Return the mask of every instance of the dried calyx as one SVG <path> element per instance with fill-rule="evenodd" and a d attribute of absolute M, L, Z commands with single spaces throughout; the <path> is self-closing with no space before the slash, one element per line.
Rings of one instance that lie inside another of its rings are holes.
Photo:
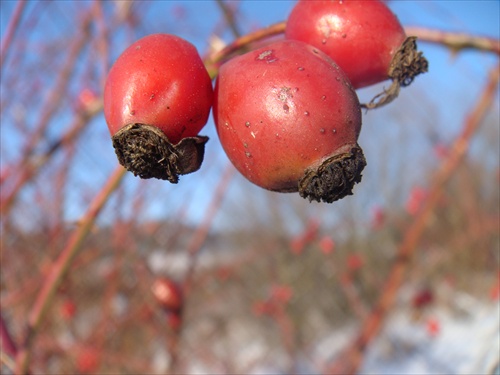
<path fill-rule="evenodd" d="M 361 104 L 361 108 L 371 109 L 380 107 L 393 101 L 399 94 L 400 88 L 410 85 L 415 77 L 420 74 L 428 71 L 428 62 L 421 52 L 417 50 L 416 37 L 407 37 L 392 59 L 388 74 L 392 81 L 391 86 L 383 92 L 377 95 L 367 104 Z"/>
<path fill-rule="evenodd" d="M 154 178 L 166 180 L 172 183 L 177 183 L 180 175 L 188 174 L 199 169 L 203 160 L 205 144 L 209 138 L 205 136 L 199 136 L 183 138 L 179 143 L 173 145 L 161 130 L 156 127 L 145 124 L 134 123 L 125 126 L 112 137 L 113 145 L 120 164 L 135 175 L 145 179 Z"/>
<path fill-rule="evenodd" d="M 356 144 L 347 151 L 330 157 L 323 162 L 319 167 L 306 170 L 305 174 L 299 182 L 299 193 L 301 197 L 306 198 L 312 201 L 331 203 L 340 199 L 348 195 L 352 195 L 353 186 L 361 181 L 363 168 L 366 166 L 366 161 L 361 148 Z"/>

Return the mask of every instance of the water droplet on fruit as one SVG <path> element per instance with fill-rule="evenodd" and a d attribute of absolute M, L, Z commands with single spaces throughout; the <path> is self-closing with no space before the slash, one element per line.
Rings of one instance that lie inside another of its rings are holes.
<path fill-rule="evenodd" d="M 250 126 L 250 122 L 248 121 L 246 121 L 245 124 L 246 127 L 249 127 Z"/>
<path fill-rule="evenodd" d="M 340 77 L 336 77 L 336 81 L 340 81 Z"/>
<path fill-rule="evenodd" d="M 299 71 L 303 71 L 305 69 L 302 67 L 298 67 L 298 68 Z"/>
<path fill-rule="evenodd" d="M 322 39 L 322 42 L 321 40 L 322 44 L 326 44 L 327 40 L 326 42 L 326 39 Z"/>
<path fill-rule="evenodd" d="M 325 129 L 324 128 L 320 128 L 320 133 L 323 134 L 325 133 Z"/>
<path fill-rule="evenodd" d="M 321 98 L 321 100 L 324 100 L 322 101 L 326 100 L 326 96 L 324 94 Z"/>
<path fill-rule="evenodd" d="M 336 129 L 333 129 L 332 131 L 335 135 L 337 131 L 336 130 Z"/>
<path fill-rule="evenodd" d="M 307 111 L 305 111 L 304 114 L 305 116 L 309 116 L 309 112 Z"/>

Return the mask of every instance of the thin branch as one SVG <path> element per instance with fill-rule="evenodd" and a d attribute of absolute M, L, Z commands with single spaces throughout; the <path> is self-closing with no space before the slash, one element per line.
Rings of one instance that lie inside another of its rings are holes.
<path fill-rule="evenodd" d="M 15 357 L 17 353 L 17 348 L 15 343 L 11 335 L 0 308 L 0 335 L 1 351 L 10 356 Z"/>
<path fill-rule="evenodd" d="M 126 171 L 120 165 L 113 173 L 100 191 L 94 199 L 86 213 L 79 222 L 80 226 L 73 233 L 65 247 L 53 265 L 36 299 L 28 318 L 28 322 L 24 339 L 16 357 L 16 374 L 25 374 L 28 367 L 33 343 L 34 339 L 46 312 L 54 296 L 56 290 L 66 275 L 69 268 L 102 209 L 114 191 L 119 185 Z"/>
<path fill-rule="evenodd" d="M 216 0 L 216 2 L 219 7 L 223 13 L 225 18 L 232 33 L 235 38 L 241 37 L 241 33 L 238 27 L 235 15 L 235 11 L 228 5 L 228 3 L 222 0 Z"/>
<path fill-rule="evenodd" d="M 4 63 L 8 54 L 12 41 L 14 38 L 15 34 L 19 28 L 21 18 L 26 4 L 26 0 L 19 0 L 16 6 L 6 32 L 3 39 L 2 38 L 0 57 L 0 71 L 4 67 Z"/>
<path fill-rule="evenodd" d="M 68 52 L 67 59 L 61 70 L 51 91 L 45 96 L 46 100 L 42 106 L 43 110 L 39 117 L 38 123 L 34 127 L 34 131 L 28 136 L 28 140 L 22 149 L 21 154 L 21 159 L 14 168 L 9 168 L 10 171 L 21 171 L 32 155 L 35 149 L 39 144 L 50 124 L 51 119 L 60 107 L 60 103 L 65 97 L 68 85 L 79 57 L 90 37 L 90 26 L 92 22 L 93 11 L 89 10 L 84 16 L 81 23 L 77 28 L 82 32 L 78 36 L 68 48 Z M 2 176 L 2 183 L 11 176 Z"/>
<path fill-rule="evenodd" d="M 0 204 L 0 214 L 3 216 L 7 215 L 14 203 L 18 194 L 24 185 L 33 179 L 41 169 L 50 159 L 58 149 L 73 142 L 81 133 L 85 128 L 89 121 L 99 113 L 102 109 L 102 101 L 96 101 L 91 108 L 86 109 L 82 112 L 78 113 L 72 123 L 67 127 L 68 131 L 62 135 L 60 139 L 50 145 L 44 153 L 40 155 L 34 156 L 27 160 L 25 165 L 17 179 L 17 181 L 5 198 L 1 199 Z"/>
<path fill-rule="evenodd" d="M 212 77 L 217 75 L 218 67 L 233 54 L 242 50 L 246 50 L 247 46 L 251 43 L 266 39 L 273 36 L 281 34 L 285 31 L 286 22 L 281 22 L 258 30 L 245 35 L 238 38 L 221 50 L 215 52 L 205 59 L 205 64 Z"/>
<path fill-rule="evenodd" d="M 494 38 L 472 35 L 466 33 L 454 32 L 450 32 L 420 27 L 405 27 L 405 31 L 407 35 L 416 36 L 420 41 L 439 44 L 443 45 L 455 51 L 458 51 L 466 49 L 473 49 L 488 52 L 492 52 L 500 56 L 500 40 Z"/>

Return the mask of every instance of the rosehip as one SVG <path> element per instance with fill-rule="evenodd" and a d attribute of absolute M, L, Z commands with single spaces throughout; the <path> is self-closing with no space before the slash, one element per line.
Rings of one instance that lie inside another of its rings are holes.
<path fill-rule="evenodd" d="M 245 177 L 260 187 L 279 192 L 299 192 L 302 197 L 330 203 L 352 193 L 352 186 L 361 180 L 361 172 L 366 164 L 362 151 L 357 142 L 361 126 L 361 116 L 358 98 L 347 77 L 335 63 L 318 49 L 298 41 L 284 40 L 258 49 L 232 59 L 221 66 L 216 83 L 214 107 L 214 118 L 221 143 L 230 160 Z"/>
<path fill-rule="evenodd" d="M 337 1 L 314 1 L 300 0 L 295 6 L 289 16 L 285 34 L 287 38 L 302 41 L 312 45 L 320 49 L 332 58 L 345 72 L 356 89 L 367 86 L 392 78 L 395 82 L 392 95 L 398 96 L 399 86 L 408 86 L 416 75 L 427 71 L 428 63 L 421 53 L 416 51 L 415 37 L 407 38 L 404 30 L 397 18 L 387 6 L 381 1 L 376 0 L 364 1 L 345 0 Z"/>
<path fill-rule="evenodd" d="M 179 286 L 173 281 L 167 278 L 158 278 L 154 283 L 151 288 L 152 291 L 158 303 L 167 311 L 174 312 L 178 312 L 182 309 L 183 303 L 183 299 L 181 290 Z"/>
<path fill-rule="evenodd" d="M 104 94 L 104 112 L 119 162 L 131 172 L 143 178 L 153 178 L 166 179 L 173 183 L 178 183 L 178 175 L 186 174 L 198 170 L 203 159 L 204 145 L 209 138 L 197 135 L 207 121 L 213 98 L 213 92 L 211 80 L 195 47 L 188 42 L 176 36 L 167 34 L 153 34 L 139 40 L 126 49 L 111 68 L 106 82 Z"/>

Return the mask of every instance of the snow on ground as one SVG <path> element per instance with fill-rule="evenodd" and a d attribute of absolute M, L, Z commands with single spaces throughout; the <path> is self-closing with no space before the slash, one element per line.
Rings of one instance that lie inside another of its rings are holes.
<path fill-rule="evenodd" d="M 415 321 L 411 319 L 410 314 L 398 313 L 387 322 L 386 327 L 379 338 L 370 349 L 360 373 L 382 374 L 492 374 L 500 355 L 500 307 L 499 303 L 487 305 L 474 300 L 474 306 L 470 306 L 469 312 L 464 314 L 445 309 L 437 309 L 422 319 Z"/>
<path fill-rule="evenodd" d="M 408 311 L 401 311 L 389 318 L 379 337 L 372 345 L 360 370 L 359 374 L 410 375 L 420 374 L 473 375 L 491 374 L 500 375 L 500 371 L 497 366 L 500 358 L 500 304 L 480 302 L 468 296 L 467 311 L 441 307 L 427 312 L 417 319 Z M 325 363 L 326 359 L 332 358 L 350 343 L 356 332 L 353 326 L 347 326 L 346 328 L 333 332 L 316 345 L 309 357 L 312 361 L 299 361 L 296 368 L 300 374 L 311 374 L 318 373 L 322 369 L 314 368 L 311 363 Z M 268 364 L 261 364 L 255 368 L 252 374 L 287 374 L 286 369 Z"/>
<path fill-rule="evenodd" d="M 487 304 L 471 299 L 474 303 L 465 315 L 462 311 L 441 308 L 431 311 L 416 319 L 407 311 L 397 313 L 390 317 L 377 340 L 373 343 L 358 374 L 411 375 L 439 374 L 454 375 L 500 375 L 500 371 L 497 367 L 500 355 L 500 304 Z M 295 368 L 296 374 L 321 374 L 321 369 L 316 365 L 324 364 L 340 353 L 351 341 L 357 331 L 353 324 L 326 335 L 322 340 L 312 347 L 307 356 L 300 354 L 296 359 Z M 267 354 L 259 360 L 257 357 L 266 351 L 265 345 L 257 340 L 253 342 L 240 339 L 240 344 L 232 349 L 241 352 L 233 354 L 238 357 L 237 363 L 256 363 L 253 367 L 247 369 L 245 373 L 255 375 L 286 375 L 290 364 L 285 354 L 277 350 Z M 189 373 L 203 374 L 224 373 L 224 370 L 214 368 L 194 360 L 189 367 Z M 248 355 L 248 362 L 243 358 Z"/>

